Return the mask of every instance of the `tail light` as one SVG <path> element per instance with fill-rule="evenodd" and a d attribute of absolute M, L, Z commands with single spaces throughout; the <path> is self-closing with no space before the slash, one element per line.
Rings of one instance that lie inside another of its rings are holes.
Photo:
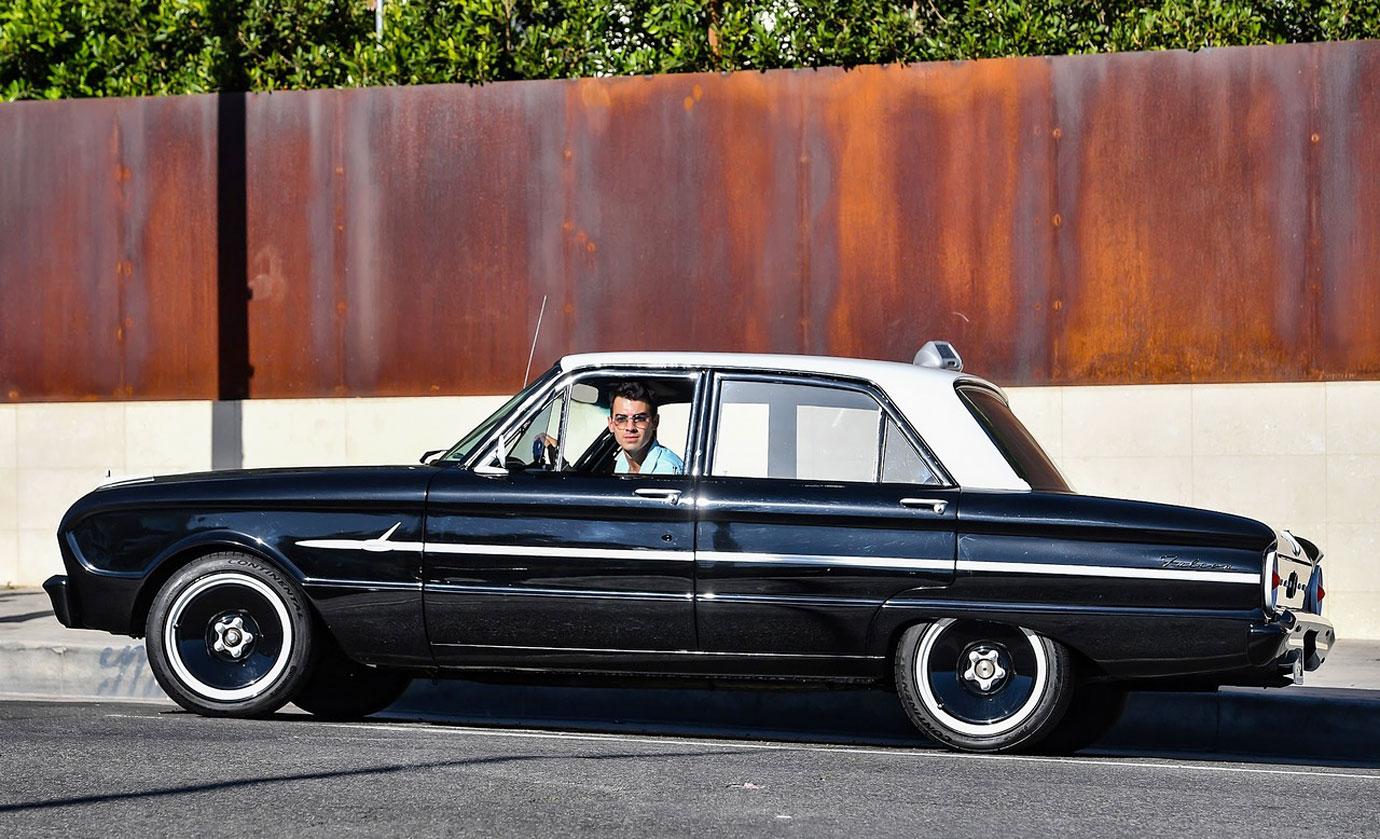
<path fill-rule="evenodd" d="M 1323 569 L 1319 564 L 1314 570 L 1310 578 L 1307 590 L 1305 605 L 1306 610 L 1319 615 L 1323 614 L 1322 604 L 1326 594 L 1323 584 Z"/>
<path fill-rule="evenodd" d="M 1278 591 L 1282 581 L 1278 573 L 1278 556 L 1276 550 L 1272 549 L 1265 554 L 1262 570 L 1263 605 L 1267 613 L 1273 613 L 1276 609 L 1278 601 Z"/>

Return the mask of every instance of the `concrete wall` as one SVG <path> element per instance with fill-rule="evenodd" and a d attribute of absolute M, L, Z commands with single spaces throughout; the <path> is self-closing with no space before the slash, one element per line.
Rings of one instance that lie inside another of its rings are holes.
<path fill-rule="evenodd" d="M 1327 554 L 1328 610 L 1344 637 L 1380 637 L 1380 390 L 1380 381 L 1294 384 L 1012 388 L 1008 392 L 1017 411 L 1080 492 L 1187 504 L 1252 515 L 1317 541 Z M 421 451 L 447 446 L 499 405 L 501 397 L 424 397 L 387 399 L 256 400 L 241 403 L 177 402 L 34 404 L 0 406 L 0 585 L 34 585 L 61 569 L 53 533 L 67 504 L 110 477 L 201 470 L 230 461 L 249 467 L 414 462 Z"/>
<path fill-rule="evenodd" d="M 1380 382 L 1329 382 L 1319 383 L 1017 388 L 1007 390 L 1015 409 L 1080 492 L 1191 505 L 1252 516 L 1316 541 L 1326 554 L 1326 609 L 1343 636 L 1380 638 Z"/>

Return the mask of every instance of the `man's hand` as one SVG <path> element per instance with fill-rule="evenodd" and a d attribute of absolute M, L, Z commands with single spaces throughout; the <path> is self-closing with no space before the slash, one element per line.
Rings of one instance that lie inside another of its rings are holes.
<path fill-rule="evenodd" d="M 558 441 L 549 434 L 542 433 L 533 438 L 532 451 L 533 463 L 549 467 L 555 464 L 558 450 Z"/>

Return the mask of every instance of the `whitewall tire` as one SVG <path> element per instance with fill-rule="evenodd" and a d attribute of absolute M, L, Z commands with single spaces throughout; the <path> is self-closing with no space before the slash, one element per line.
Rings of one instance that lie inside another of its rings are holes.
<path fill-rule="evenodd" d="M 217 553 L 198 559 L 176 572 L 160 589 L 151 606 L 146 625 L 146 645 L 151 669 L 164 691 L 186 709 L 203 715 L 248 717 L 272 713 L 290 700 L 307 678 L 313 658 L 313 627 L 310 611 L 300 590 L 273 565 L 254 557 L 236 553 Z"/>
<path fill-rule="evenodd" d="M 895 652 L 895 683 L 905 711 L 920 730 L 947 746 L 968 751 L 997 752 L 1032 746 L 1049 733 L 1063 717 L 1072 695 L 1072 661 L 1065 647 L 1028 629 L 990 622 L 947 618 L 911 627 L 900 637 Z"/>

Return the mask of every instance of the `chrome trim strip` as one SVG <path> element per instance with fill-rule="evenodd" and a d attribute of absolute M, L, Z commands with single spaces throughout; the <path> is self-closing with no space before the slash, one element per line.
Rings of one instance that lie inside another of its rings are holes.
<path fill-rule="evenodd" d="M 1087 565 L 1068 565 L 995 561 L 958 560 L 956 570 L 983 573 L 1026 574 L 1143 579 L 1188 580 L 1203 582 L 1243 583 L 1256 585 L 1260 582 L 1258 575 L 1252 572 L 1193 571 L 1189 570 Z"/>
<path fill-rule="evenodd" d="M 802 565 L 814 565 L 908 571 L 963 571 L 973 573 L 1023 574 L 1162 580 L 1183 580 L 1257 585 L 1260 579 L 1255 573 L 1088 565 L 1071 565 L 968 560 L 951 561 L 934 559 L 813 554 L 787 554 L 746 552 L 605 548 L 457 543 L 434 543 L 393 541 L 388 538 L 397 529 L 396 525 L 381 536 L 369 540 L 346 539 L 303 540 L 295 543 L 301 547 L 376 552 L 431 552 L 441 554 L 613 559 L 653 561 Z"/>
<path fill-rule="evenodd" d="M 934 598 L 899 597 L 888 600 L 882 605 L 883 609 L 902 608 L 931 610 L 940 615 L 962 615 L 966 613 L 1021 613 L 1069 615 L 1105 617 L 1109 616 L 1184 619 L 1227 620 L 1235 622 L 1260 621 L 1258 610 L 1242 609 L 1225 609 L 1125 606 L 1110 606 L 1032 602 L 949 600 Z"/>
<path fill-rule="evenodd" d="M 614 590 L 561 589 L 545 588 L 524 588 L 505 586 L 471 585 L 434 582 L 427 582 L 426 592 L 443 594 L 447 593 L 510 596 L 561 597 L 649 600 L 669 600 L 690 602 L 693 598 L 692 593 L 618 591 Z"/>
<path fill-rule="evenodd" d="M 306 586 L 318 586 L 380 590 L 419 591 L 423 588 L 421 582 L 387 581 L 351 580 L 307 577 L 302 580 L 302 584 Z"/>
<path fill-rule="evenodd" d="M 761 595 L 723 594 L 710 592 L 697 595 L 696 600 L 700 602 L 752 603 L 763 604 L 858 607 L 877 608 L 884 604 L 884 600 L 852 597 L 798 596 L 792 595 Z"/>
<path fill-rule="evenodd" d="M 499 555 L 574 558 L 593 558 L 680 561 L 688 562 L 693 560 L 695 552 L 686 550 L 627 549 L 601 547 L 597 548 L 485 544 L 425 543 L 425 551 L 435 553 L 473 555 Z"/>
<path fill-rule="evenodd" d="M 521 650 L 582 653 L 641 654 L 692 656 L 724 656 L 747 657 L 814 659 L 833 660 L 840 659 L 863 660 L 882 660 L 883 656 L 836 655 L 718 651 L 635 649 L 531 646 L 485 644 L 436 643 L 432 646 L 451 648 Z"/>
<path fill-rule="evenodd" d="M 923 570 L 951 572 L 954 568 L 954 562 L 949 560 L 895 557 L 877 557 L 849 555 L 761 553 L 744 552 L 696 551 L 696 560 L 707 562 L 730 562 L 760 564 L 786 564 L 839 566 L 899 570 Z"/>
<path fill-rule="evenodd" d="M 695 552 L 687 550 L 632 549 L 607 547 L 573 547 L 432 542 L 394 541 L 390 538 L 401 523 L 393 526 L 380 536 L 366 540 L 352 539 L 312 539 L 295 542 L 299 547 L 335 550 L 361 550 L 369 552 L 427 552 L 441 554 L 526 556 L 565 558 L 593 558 L 691 562 Z"/>
<path fill-rule="evenodd" d="M 295 543 L 298 547 L 342 550 L 361 550 L 369 552 L 422 552 L 425 546 L 424 542 L 411 542 L 387 541 L 375 538 L 367 540 L 347 539 L 326 539 L 304 540 Z"/>

